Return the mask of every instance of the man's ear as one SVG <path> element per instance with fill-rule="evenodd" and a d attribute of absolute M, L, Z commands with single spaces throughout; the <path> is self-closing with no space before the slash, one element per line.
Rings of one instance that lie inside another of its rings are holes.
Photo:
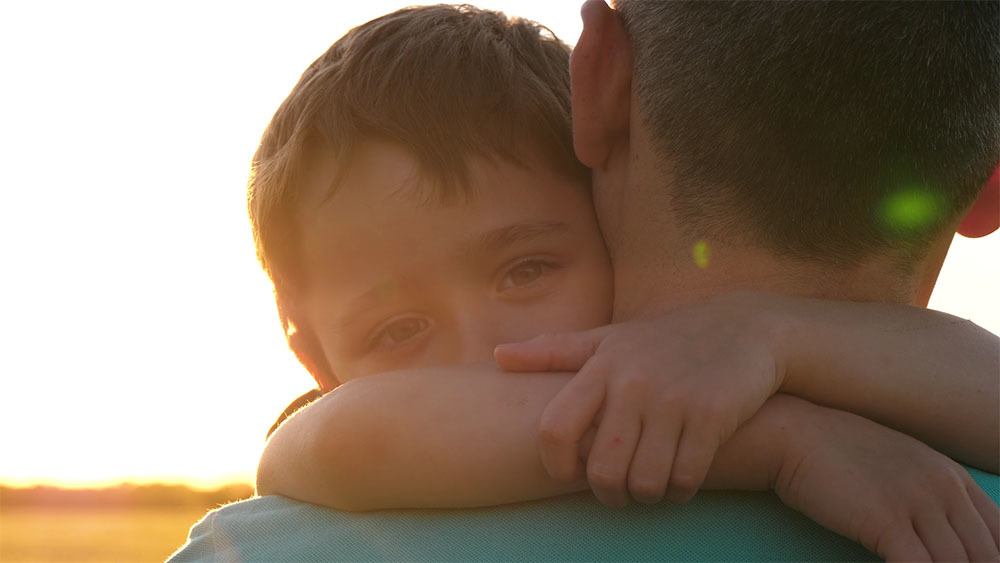
<path fill-rule="evenodd" d="M 618 13 L 601 0 L 588 0 L 582 7 L 583 31 L 572 53 L 571 66 L 572 115 L 574 148 L 578 159 L 589 168 L 598 168 L 606 161 L 615 143 L 628 136 L 632 72 L 633 65 L 631 43 Z"/>
<path fill-rule="evenodd" d="M 998 165 L 982 189 L 977 199 L 973 204 L 958 227 L 957 232 L 965 237 L 976 238 L 985 236 L 997 230 L 1000 225 L 1000 163 Z"/>

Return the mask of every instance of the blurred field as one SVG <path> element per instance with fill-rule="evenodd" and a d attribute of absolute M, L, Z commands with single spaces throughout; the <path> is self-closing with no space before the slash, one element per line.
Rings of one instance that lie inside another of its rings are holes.
<path fill-rule="evenodd" d="M 193 490 L 181 485 L 124 485 L 100 489 L 62 489 L 54 487 L 12 488 L 0 485 L 0 562 L 131 562 L 162 561 L 184 543 L 191 526 L 213 507 L 252 496 L 252 488 L 244 484 L 236 484 L 209 491 Z"/>
<path fill-rule="evenodd" d="M 177 507 L 97 508 L 63 507 L 12 507 L 0 511 L 0 561 L 6 563 L 52 561 L 125 561 L 129 562 L 162 561 L 185 541 L 189 528 L 204 515 L 205 509 Z"/>

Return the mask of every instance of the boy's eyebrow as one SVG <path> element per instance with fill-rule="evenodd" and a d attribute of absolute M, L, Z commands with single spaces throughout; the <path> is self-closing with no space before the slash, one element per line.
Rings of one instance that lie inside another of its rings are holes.
<path fill-rule="evenodd" d="M 481 252 L 489 253 L 498 251 L 515 243 L 539 238 L 548 235 L 565 231 L 570 227 L 567 223 L 555 221 L 544 221 L 542 222 L 526 222 L 509 225 L 481 233 L 465 244 L 464 254 L 469 255 Z"/>
<path fill-rule="evenodd" d="M 474 236 L 462 246 L 461 255 L 468 256 L 481 253 L 486 254 L 497 252 L 510 245 L 566 231 L 569 227 L 569 223 L 554 221 L 542 221 L 540 222 L 522 222 L 490 230 Z M 351 299 L 343 308 L 338 325 L 339 329 L 345 329 L 367 311 L 377 307 L 399 290 L 399 280 L 386 280 Z"/>
<path fill-rule="evenodd" d="M 350 300 L 344 308 L 339 320 L 338 325 L 340 329 L 346 329 L 362 315 L 372 309 L 376 308 L 398 290 L 398 284 L 391 280 L 386 280 Z"/>

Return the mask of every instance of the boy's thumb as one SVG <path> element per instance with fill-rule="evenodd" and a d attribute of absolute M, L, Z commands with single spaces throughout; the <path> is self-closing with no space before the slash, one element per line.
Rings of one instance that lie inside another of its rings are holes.
<path fill-rule="evenodd" d="M 546 334 L 523 342 L 498 345 L 494 351 L 494 358 L 504 371 L 525 372 L 578 371 L 594 354 L 604 335 L 604 331 L 599 329 L 589 331 L 557 334 Z"/>

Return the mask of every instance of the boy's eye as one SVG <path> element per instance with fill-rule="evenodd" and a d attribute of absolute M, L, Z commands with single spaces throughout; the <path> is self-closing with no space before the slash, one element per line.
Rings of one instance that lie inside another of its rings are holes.
<path fill-rule="evenodd" d="M 396 346 L 404 343 L 425 331 L 429 326 L 429 322 L 425 319 L 418 317 L 407 317 L 390 321 L 380 329 L 376 333 L 373 343 L 376 347 L 381 346 Z"/>
<path fill-rule="evenodd" d="M 546 272 L 554 267 L 552 264 L 542 260 L 534 259 L 527 259 L 518 263 L 508 271 L 500 283 L 499 291 L 506 291 L 518 289 L 529 285 L 541 278 Z"/>

